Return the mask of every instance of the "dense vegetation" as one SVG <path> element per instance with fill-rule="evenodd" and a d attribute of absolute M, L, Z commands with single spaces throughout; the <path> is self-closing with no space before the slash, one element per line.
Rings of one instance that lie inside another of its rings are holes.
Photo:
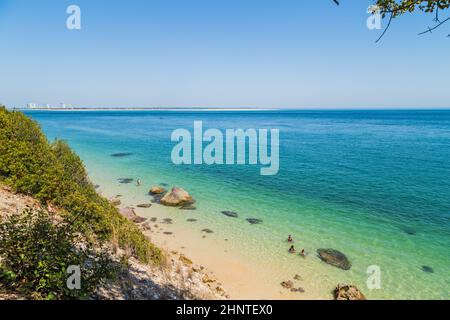
<path fill-rule="evenodd" d="M 83 163 L 65 142 L 59 140 L 49 143 L 37 123 L 28 118 L 22 112 L 10 112 L 0 105 L 0 182 L 11 187 L 14 191 L 33 196 L 45 205 L 57 206 L 63 223 L 50 227 L 51 217 L 36 213 L 24 213 L 18 217 L 1 221 L 0 236 L 0 256 L 3 266 L 17 278 L 22 274 L 23 279 L 16 279 L 16 283 L 21 281 L 30 282 L 30 274 L 38 275 L 43 273 L 36 261 L 42 261 L 42 255 L 51 251 L 51 255 L 46 257 L 44 263 L 62 264 L 64 268 L 54 265 L 45 266 L 45 271 L 53 273 L 47 278 L 53 278 L 48 283 L 59 284 L 63 275 L 60 270 L 67 268 L 68 259 L 59 259 L 64 252 L 68 253 L 79 247 L 73 235 L 82 235 L 84 245 L 95 243 L 96 247 L 103 243 L 117 242 L 119 246 L 143 262 L 160 263 L 161 252 L 149 242 L 135 225 L 119 214 L 118 210 L 96 192 L 95 188 L 89 180 Z M 93 253 L 88 248 L 85 252 L 78 250 L 72 258 L 77 261 Z M 40 285 L 32 286 L 34 290 L 40 291 L 46 294 L 51 294 L 48 289 L 56 286 L 48 284 L 47 288 L 42 289 Z M 30 262 L 27 276 L 23 276 L 20 269 L 21 263 Z M 39 245 L 42 240 L 42 250 L 31 250 L 33 241 Z M 27 233 L 18 236 L 25 225 L 29 226 Z M 21 251 L 20 257 L 14 257 L 14 251 Z M 58 252 L 57 247 L 65 248 Z M 46 236 L 46 232 L 55 236 Z M 61 228 L 66 234 L 61 235 Z M 12 237 L 17 244 L 15 248 Z"/>

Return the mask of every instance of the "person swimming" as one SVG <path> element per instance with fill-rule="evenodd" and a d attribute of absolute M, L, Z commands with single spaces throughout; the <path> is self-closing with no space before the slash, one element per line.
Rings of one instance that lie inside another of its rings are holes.
<path fill-rule="evenodd" d="M 294 254 L 296 251 L 294 246 L 292 245 L 289 250 L 289 253 Z"/>
<path fill-rule="evenodd" d="M 137 186 L 141 186 L 141 184 L 142 184 L 140 179 L 137 179 Z"/>
<path fill-rule="evenodd" d="M 293 242 L 293 239 L 291 235 L 290 236 L 289 234 L 288 239 L 287 241 L 291 243 Z"/>
<path fill-rule="evenodd" d="M 301 253 L 299 254 L 303 257 L 306 257 L 306 254 L 305 249 L 302 249 Z"/>

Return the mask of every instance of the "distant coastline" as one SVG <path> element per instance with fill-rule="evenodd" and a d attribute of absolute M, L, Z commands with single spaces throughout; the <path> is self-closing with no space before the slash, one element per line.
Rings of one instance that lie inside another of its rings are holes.
<path fill-rule="evenodd" d="M 228 108 L 196 107 L 170 108 L 148 107 L 107 107 L 103 108 L 87 107 L 81 107 L 59 108 L 13 108 L 14 110 L 25 111 L 176 111 L 195 111 L 199 112 L 204 111 L 230 111 L 276 111 L 283 110 L 280 108 Z"/>

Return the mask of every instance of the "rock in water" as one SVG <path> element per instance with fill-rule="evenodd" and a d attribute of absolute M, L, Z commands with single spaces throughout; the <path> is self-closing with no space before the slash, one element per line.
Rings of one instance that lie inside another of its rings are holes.
<path fill-rule="evenodd" d="M 410 236 L 416 235 L 417 231 L 415 229 L 408 227 L 404 227 L 402 228 L 403 232 L 404 232 L 408 235 L 412 235 Z"/>
<path fill-rule="evenodd" d="M 246 219 L 249 223 L 253 225 L 260 224 L 263 222 L 262 220 L 253 218 L 250 218 Z"/>
<path fill-rule="evenodd" d="M 135 180 L 131 178 L 119 178 L 118 180 L 120 184 L 129 184 L 133 182 Z"/>
<path fill-rule="evenodd" d="M 160 200 L 160 204 L 167 206 L 174 206 L 174 207 L 194 202 L 193 198 L 190 196 L 188 192 L 181 188 L 179 188 L 175 187 Z"/>
<path fill-rule="evenodd" d="M 350 270 L 351 266 L 350 262 L 344 254 L 336 250 L 332 249 L 318 249 L 317 252 L 320 259 L 326 263 L 344 270 Z"/>
<path fill-rule="evenodd" d="M 226 216 L 234 218 L 238 218 L 238 213 L 231 211 L 222 211 L 222 214 Z"/>
<path fill-rule="evenodd" d="M 162 194 L 168 191 L 162 187 L 159 186 L 155 186 L 151 188 L 149 192 L 152 195 L 157 195 Z"/>
<path fill-rule="evenodd" d="M 428 266 L 427 266 L 423 265 L 425 266 L 421 266 L 421 270 L 424 272 L 429 273 L 434 273 L 434 271 L 432 267 Z"/>
<path fill-rule="evenodd" d="M 362 292 L 355 286 L 353 285 L 339 284 L 336 288 L 334 292 L 336 301 L 337 300 L 366 300 L 366 298 Z"/>
<path fill-rule="evenodd" d="M 132 153 L 114 153 L 116 154 L 112 154 L 111 156 L 117 158 L 121 158 L 133 155 Z"/>

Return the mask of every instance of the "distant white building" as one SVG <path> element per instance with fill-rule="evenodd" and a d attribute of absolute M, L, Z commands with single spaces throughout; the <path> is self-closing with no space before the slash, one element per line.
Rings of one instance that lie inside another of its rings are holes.
<path fill-rule="evenodd" d="M 37 107 L 36 103 L 28 103 L 27 106 L 28 109 L 33 109 L 37 108 Z"/>

